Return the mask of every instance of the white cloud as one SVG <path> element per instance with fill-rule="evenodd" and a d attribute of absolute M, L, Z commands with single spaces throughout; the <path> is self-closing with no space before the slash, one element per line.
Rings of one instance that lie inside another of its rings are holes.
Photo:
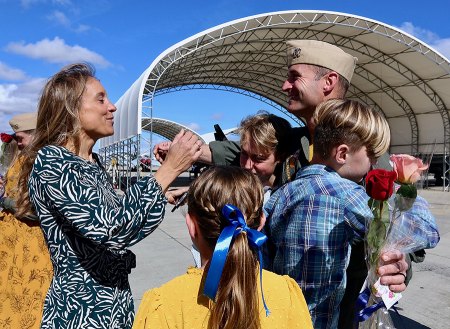
<path fill-rule="evenodd" d="M 200 130 L 201 126 L 197 123 L 188 123 L 190 124 L 185 125 L 189 128 L 194 131 L 198 132 Z"/>
<path fill-rule="evenodd" d="M 61 63 L 65 64 L 75 62 L 85 61 L 96 65 L 100 67 L 107 67 L 111 65 L 104 57 L 88 49 L 78 45 L 72 46 L 66 44 L 64 40 L 56 36 L 52 41 L 46 38 L 33 44 L 33 43 L 26 44 L 22 41 L 9 43 L 6 47 L 6 50 L 10 52 L 22 55 L 35 59 L 41 59 L 53 63 Z"/>
<path fill-rule="evenodd" d="M 0 84 L 0 132 L 5 132 L 11 130 L 8 123 L 10 118 L 15 115 L 26 112 L 32 112 L 37 110 L 37 105 L 39 96 L 47 79 L 39 78 L 27 80 L 25 83 L 19 84 Z"/>
<path fill-rule="evenodd" d="M 6 115 L 1 112 L 0 113 L 0 132 L 7 133 L 11 133 L 13 132 L 9 124 L 9 120 L 11 119 L 11 116 Z"/>
<path fill-rule="evenodd" d="M 410 22 L 405 22 L 398 28 L 414 36 L 420 40 L 423 41 L 448 58 L 450 58 L 450 38 L 440 38 L 437 34 L 433 32 L 414 25 Z"/>
<path fill-rule="evenodd" d="M 450 38 L 446 38 L 448 39 L 442 39 L 438 40 L 438 42 L 431 44 L 430 45 L 438 51 L 448 59 L 450 60 Z"/>
<path fill-rule="evenodd" d="M 32 79 L 22 84 L 0 84 L 0 111 L 5 114 L 13 114 L 33 111 L 35 110 L 40 93 L 45 83 L 46 79 Z"/>
<path fill-rule="evenodd" d="M 47 16 L 47 19 L 54 23 L 58 25 L 60 25 L 68 29 L 77 33 L 82 33 L 91 30 L 91 27 L 87 25 L 83 24 L 79 24 L 78 26 L 75 26 L 67 16 L 63 12 L 56 10 L 51 13 L 51 14 Z"/>
<path fill-rule="evenodd" d="M 18 81 L 26 79 L 26 75 L 22 70 L 13 68 L 0 61 L 0 79 L 12 81 Z"/>
<path fill-rule="evenodd" d="M 47 16 L 47 19 L 65 27 L 70 27 L 71 25 L 71 23 L 67 16 L 62 12 L 57 10 L 56 9 L 53 13 Z"/>
<path fill-rule="evenodd" d="M 74 32 L 81 33 L 91 30 L 91 27 L 87 25 L 81 24 L 76 28 L 72 30 L 76 31 Z"/>
<path fill-rule="evenodd" d="M 438 35 L 435 33 L 431 31 L 415 26 L 410 22 L 405 22 L 398 28 L 410 34 L 427 43 L 429 43 L 435 40 L 439 39 Z"/>

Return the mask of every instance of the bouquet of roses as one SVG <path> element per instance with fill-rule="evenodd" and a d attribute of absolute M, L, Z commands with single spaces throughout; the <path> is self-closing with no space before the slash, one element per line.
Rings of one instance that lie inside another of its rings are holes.
<path fill-rule="evenodd" d="M 360 323 L 359 328 L 391 328 L 395 328 L 389 315 L 388 309 L 394 305 L 401 297 L 400 293 L 391 292 L 387 286 L 381 285 L 377 274 L 377 269 L 380 264 L 380 254 L 390 251 L 397 250 L 403 253 L 409 253 L 426 248 L 433 248 L 439 240 L 439 236 L 434 218 L 429 211 L 427 201 L 417 196 L 417 190 L 415 185 L 421 174 L 428 166 L 423 164 L 421 160 L 408 155 L 392 155 L 390 159 L 393 165 L 393 172 L 381 169 L 376 169 L 369 172 L 366 178 L 366 190 L 370 198 L 368 204 L 373 214 L 373 220 L 367 221 L 366 250 L 366 259 L 368 267 L 368 277 L 366 281 L 366 288 L 360 295 L 358 302 L 360 311 L 358 315 Z"/>

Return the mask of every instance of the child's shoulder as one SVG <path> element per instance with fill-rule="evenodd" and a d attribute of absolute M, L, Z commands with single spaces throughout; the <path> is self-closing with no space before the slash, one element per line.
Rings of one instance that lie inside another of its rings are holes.
<path fill-rule="evenodd" d="M 161 287 L 154 289 L 160 292 L 164 292 L 175 293 L 182 291 L 186 291 L 186 286 L 197 286 L 198 290 L 198 286 L 201 282 L 203 274 L 203 270 L 198 268 L 193 267 L 189 267 L 186 273 L 182 275 L 176 277 L 160 286 Z"/>
<path fill-rule="evenodd" d="M 306 173 L 300 180 L 304 179 L 304 183 L 310 184 L 318 194 L 323 194 L 345 198 L 354 194 L 359 195 L 366 194 L 364 187 L 351 180 L 342 177 L 335 171 L 331 168 L 323 165 L 312 165 L 309 171 L 310 174 Z"/>

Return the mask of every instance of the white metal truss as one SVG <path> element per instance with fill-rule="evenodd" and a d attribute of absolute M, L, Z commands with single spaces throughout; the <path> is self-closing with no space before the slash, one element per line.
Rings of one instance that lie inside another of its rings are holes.
<path fill-rule="evenodd" d="M 132 95 L 138 95 L 144 116 L 153 117 L 153 99 L 159 95 L 186 89 L 216 89 L 238 93 L 259 99 L 286 113 L 284 108 L 287 98 L 281 87 L 286 75 L 285 41 L 291 39 L 313 39 L 333 43 L 359 59 L 347 97 L 358 99 L 381 110 L 389 122 L 392 134 L 391 153 L 427 154 L 432 144 L 435 153 L 443 154 L 444 190 L 449 188 L 448 176 L 450 145 L 450 65 L 449 60 L 423 42 L 389 25 L 369 19 L 348 14 L 323 11 L 302 11 L 298 10 L 263 14 L 239 19 L 207 30 L 174 45 L 160 55 L 124 95 L 125 100 Z M 147 130 L 152 120 L 141 127 Z"/>

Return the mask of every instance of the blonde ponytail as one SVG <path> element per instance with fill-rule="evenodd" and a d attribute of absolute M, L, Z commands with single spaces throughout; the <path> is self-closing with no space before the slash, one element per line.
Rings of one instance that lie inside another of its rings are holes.
<path fill-rule="evenodd" d="M 247 170 L 236 167 L 223 167 L 217 166 L 205 172 L 191 185 L 188 196 L 188 212 L 198 218 L 198 226 L 203 237 L 213 251 L 222 230 L 230 224 L 222 213 L 222 208 L 227 204 L 235 205 L 242 213 L 249 228 L 255 229 L 259 226 L 262 213 L 263 196 L 261 183 L 257 177 Z M 218 287 L 215 301 L 212 305 L 208 328 L 213 329 L 260 328 L 259 309 L 259 298 L 257 286 L 258 272 L 259 270 L 257 252 L 250 247 L 246 231 L 241 231 L 234 239 L 230 246 Z M 209 265 L 205 270 L 209 271 Z"/>

